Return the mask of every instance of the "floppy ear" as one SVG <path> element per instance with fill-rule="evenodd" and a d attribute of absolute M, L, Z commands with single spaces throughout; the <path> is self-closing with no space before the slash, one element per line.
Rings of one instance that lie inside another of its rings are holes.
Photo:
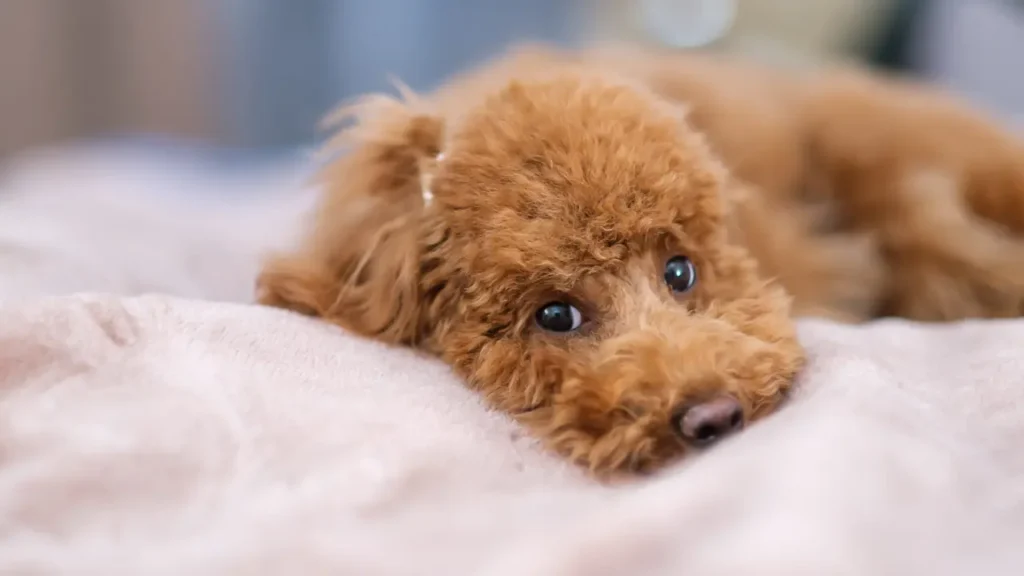
<path fill-rule="evenodd" d="M 431 172 L 443 138 L 443 124 L 439 118 L 419 111 L 408 92 L 403 100 L 377 95 L 360 101 L 334 115 L 335 120 L 355 119 L 355 124 L 339 133 L 329 149 L 341 144 L 351 146 L 346 155 L 328 165 L 323 176 L 325 190 L 312 229 L 303 246 L 293 254 L 275 256 L 267 262 L 258 281 L 258 302 L 320 317 L 358 333 L 394 343 L 412 343 L 417 340 L 419 309 L 419 262 L 422 212 L 424 207 L 421 176 Z"/>

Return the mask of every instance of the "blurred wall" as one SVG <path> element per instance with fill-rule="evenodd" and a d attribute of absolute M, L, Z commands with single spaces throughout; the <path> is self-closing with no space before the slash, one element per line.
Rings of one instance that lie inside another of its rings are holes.
<path fill-rule="evenodd" d="M 429 89 L 457 70 L 499 52 L 511 42 L 532 39 L 568 45 L 605 40 L 639 41 L 685 48 L 706 47 L 788 65 L 815 66 L 845 59 L 865 59 L 879 38 L 899 36 L 908 53 L 903 70 L 930 75 L 964 93 L 976 94 L 1004 109 L 1021 105 L 1021 74 L 1012 73 L 1022 49 L 1021 3 L 1010 0 L 611 0 L 203 0 L 0 0 L 0 155 L 62 140 L 125 134 L 142 134 L 199 140 L 240 147 L 273 149 L 309 143 L 317 138 L 316 123 L 337 102 L 363 92 L 388 89 L 388 75 L 395 75 L 417 90 Z M 912 26 L 895 35 L 894 14 L 911 14 Z M 942 8 L 945 17 L 927 19 Z"/>
<path fill-rule="evenodd" d="M 0 0 L 0 154 L 30 146 L 100 133 L 143 132 L 195 138 L 213 138 L 217 133 L 213 120 L 218 110 L 213 98 L 214 55 L 218 50 L 203 0 Z"/>
<path fill-rule="evenodd" d="M 862 59 L 865 47 L 873 43 L 899 0 L 596 0 L 597 18 L 593 36 L 603 39 L 661 43 L 680 48 L 707 47 L 778 65 L 794 67 L 816 66 L 842 59 Z M 718 29 L 718 20 L 727 19 L 728 25 L 719 35 L 708 38 L 707 29 Z"/>
<path fill-rule="evenodd" d="M 932 0 L 909 32 L 908 47 L 908 61 L 922 75 L 968 98 L 990 112 L 1024 127 L 1024 46 L 1024 2 L 1017 0 Z"/>
<path fill-rule="evenodd" d="M 53 2 L 31 0 L 7 0 L 0 5 L 0 156 L 18 148 L 68 136 L 75 131 L 75 115 L 76 103 L 71 94 L 70 85 L 74 73 L 72 62 L 66 57 L 70 25 Z"/>
<path fill-rule="evenodd" d="M 455 71 L 494 54 L 513 41 L 527 39 L 564 43 L 573 42 L 577 0 L 518 0 L 514 1 L 428 0 L 306 0 L 287 3 L 279 0 L 223 0 L 221 18 L 228 30 L 230 71 L 236 81 L 226 87 L 229 118 L 225 127 L 233 141 L 262 146 L 282 145 L 312 138 L 314 126 L 327 110 L 341 100 L 371 91 L 392 90 L 388 77 L 392 74 L 416 90 L 427 90 Z"/>
<path fill-rule="evenodd" d="M 418 89 L 428 89 L 455 70 L 496 53 L 511 41 L 529 38 L 563 43 L 571 40 L 575 9 L 587 0 L 519 0 L 515 2 L 447 0 L 0 0 L 0 155 L 31 146 L 67 139 L 125 134 L 151 134 L 250 147 L 290 146 L 314 139 L 316 122 L 338 101 L 366 91 L 387 89 L 389 73 Z"/>

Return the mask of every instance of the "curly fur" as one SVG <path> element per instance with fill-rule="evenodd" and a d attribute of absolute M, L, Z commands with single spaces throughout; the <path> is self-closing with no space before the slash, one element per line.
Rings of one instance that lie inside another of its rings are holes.
<path fill-rule="evenodd" d="M 1014 234 L 1024 227 L 1024 156 L 1020 143 L 958 103 L 925 89 L 853 71 L 806 79 L 701 55 L 644 53 L 627 49 L 569 53 L 529 46 L 461 76 L 428 98 L 372 96 L 342 110 L 355 123 L 338 137 L 351 148 L 326 171 L 327 193 L 305 246 L 269 261 L 259 281 L 259 301 L 317 316 L 366 336 L 427 351 L 445 360 L 495 407 L 515 416 L 559 452 L 601 474 L 651 471 L 693 450 L 670 432 L 669 420 L 682 407 L 723 392 L 738 399 L 749 421 L 775 409 L 805 361 L 792 318 L 811 314 L 856 321 L 889 314 L 924 320 L 1017 316 L 1024 296 L 1024 248 Z M 533 321 L 536 308 L 553 299 L 572 301 L 588 321 L 571 336 L 543 332 Z M 674 254 L 690 257 L 700 274 L 695 290 L 678 297 L 664 285 L 662 266 Z M 421 195 L 421 178 L 429 177 L 434 199 L 428 206 Z"/>

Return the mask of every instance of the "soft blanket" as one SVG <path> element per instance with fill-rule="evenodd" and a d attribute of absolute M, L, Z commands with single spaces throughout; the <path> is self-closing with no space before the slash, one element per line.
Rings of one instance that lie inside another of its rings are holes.
<path fill-rule="evenodd" d="M 813 360 L 790 406 L 728 443 L 659 477 L 625 486 L 602 487 L 544 452 L 503 416 L 486 410 L 443 366 L 428 358 L 366 342 L 310 319 L 260 307 L 151 297 L 131 298 L 79 295 L 0 309 L 0 574 L 488 574 L 894 575 L 1019 574 L 1024 563 L 1024 452 L 1024 363 L 1019 352 L 1024 330 L 1022 323 L 974 323 L 938 329 L 888 322 L 860 329 L 810 322 L 802 326 Z"/>
<path fill-rule="evenodd" d="M 812 359 L 790 404 L 775 416 L 711 451 L 652 479 L 603 487 L 544 451 L 507 418 L 487 410 L 444 366 L 433 360 L 359 339 L 314 320 L 246 304 L 260 251 L 288 240 L 309 197 L 282 199 L 254 191 L 297 184 L 292 174 L 198 177 L 196 171 L 104 156 L 47 154 L 7 171 L 0 185 L 0 574 L 167 575 L 648 575 L 1021 575 L 1024 563 L 1024 321 L 925 326 L 889 321 L 858 328 L 815 322 L 800 325 Z M 151 291 L 179 296 L 115 296 Z"/>

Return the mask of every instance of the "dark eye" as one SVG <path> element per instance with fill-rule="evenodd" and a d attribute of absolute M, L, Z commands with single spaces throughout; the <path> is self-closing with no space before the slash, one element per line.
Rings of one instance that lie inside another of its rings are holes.
<path fill-rule="evenodd" d="M 665 282 L 673 292 L 680 293 L 690 290 L 696 283 L 697 278 L 696 269 L 692 262 L 687 258 L 683 256 L 677 256 L 668 260 L 665 267 L 664 276 Z"/>
<path fill-rule="evenodd" d="M 552 302 L 543 306 L 537 310 L 535 317 L 537 324 L 545 330 L 553 332 L 569 332 L 578 329 L 582 323 L 582 316 L 579 310 L 572 305 L 562 302 Z"/>

